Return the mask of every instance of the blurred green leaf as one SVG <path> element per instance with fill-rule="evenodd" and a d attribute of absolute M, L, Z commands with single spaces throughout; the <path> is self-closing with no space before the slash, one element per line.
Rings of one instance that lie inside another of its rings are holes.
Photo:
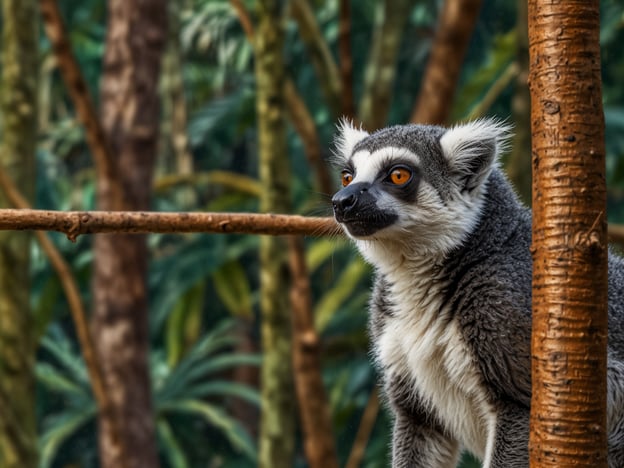
<path fill-rule="evenodd" d="M 186 456 L 183 449 L 180 445 L 167 421 L 163 418 L 159 418 L 157 425 L 157 431 L 159 439 L 164 449 L 164 452 L 172 468 L 187 468 L 190 466 L 187 461 Z"/>
<path fill-rule="evenodd" d="M 180 359 L 186 350 L 195 343 L 199 336 L 201 324 L 201 315 L 203 306 L 204 286 L 204 282 L 200 282 L 191 288 L 183 295 L 175 306 L 173 311 L 168 318 L 165 332 L 166 334 L 167 358 L 169 366 L 174 366 Z"/>
<path fill-rule="evenodd" d="M 46 468 L 51 467 L 58 452 L 62 445 L 82 426 L 96 416 L 96 406 L 92 403 L 87 406 L 70 411 L 64 412 L 63 414 L 48 421 L 41 438 L 40 459 L 40 468 Z"/>
<path fill-rule="evenodd" d="M 260 407 L 260 396 L 258 390 L 235 382 L 222 381 L 218 380 L 204 383 L 198 383 L 191 386 L 188 390 L 188 395 L 193 398 L 204 398 L 212 396 L 221 396 L 236 397 Z"/>
<path fill-rule="evenodd" d="M 67 371 L 70 378 L 82 384 L 88 384 L 89 380 L 87 371 L 81 356 L 72 348 L 64 333 L 57 328 L 52 329 L 53 337 L 49 334 L 44 337 L 41 341 L 41 347 L 50 353 L 61 366 Z"/>
<path fill-rule="evenodd" d="M 68 398 L 89 398 L 90 396 L 89 392 L 84 387 L 69 379 L 55 368 L 47 363 L 40 362 L 36 364 L 36 377 L 38 381 L 44 385 L 50 390 L 64 395 Z"/>
<path fill-rule="evenodd" d="M 244 269 L 240 262 L 236 261 L 231 261 L 222 265 L 213 275 L 214 287 L 220 299 L 226 307 L 232 316 L 250 319 L 253 313 L 252 304 L 251 289 Z"/>
<path fill-rule="evenodd" d="M 257 451 L 251 438 L 240 423 L 236 420 L 217 407 L 208 403 L 193 399 L 189 399 L 165 403 L 159 409 L 165 413 L 172 412 L 190 413 L 202 418 L 209 424 L 220 429 L 232 444 L 235 448 L 239 450 L 252 460 L 256 460 L 257 456 Z"/>
<path fill-rule="evenodd" d="M 334 284 L 332 288 L 328 289 L 319 301 L 314 310 L 315 322 L 315 326 L 319 333 L 323 332 L 338 309 L 343 302 L 354 293 L 356 287 L 363 277 L 371 271 L 368 265 L 359 257 L 354 257 L 341 274 Z"/>
<path fill-rule="evenodd" d="M 506 33 L 496 36 L 493 41 L 492 49 L 487 51 L 485 61 L 477 67 L 458 92 L 452 113 L 454 120 L 460 120 L 468 115 L 471 111 L 480 101 L 489 88 L 505 70 L 511 61 L 515 60 L 516 48 L 516 33 L 514 29 Z"/>
<path fill-rule="evenodd" d="M 309 272 L 312 273 L 317 270 L 320 266 L 322 264 L 330 258 L 338 251 L 345 249 L 350 245 L 346 239 L 336 238 L 320 238 L 311 242 L 306 252 L 306 262 Z"/>

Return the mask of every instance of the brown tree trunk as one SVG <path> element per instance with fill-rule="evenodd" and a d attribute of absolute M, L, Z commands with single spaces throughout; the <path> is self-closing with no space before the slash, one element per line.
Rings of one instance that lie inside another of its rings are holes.
<path fill-rule="evenodd" d="M 109 468 L 121 466 L 132 467 L 158 466 L 148 366 L 148 337 L 146 279 L 148 253 L 144 235 L 97 235 L 94 242 L 93 319 L 94 336 L 112 403 L 112 410 L 99 418 L 99 441 L 102 467 Z M 150 206 L 150 189 L 159 129 L 159 106 L 157 90 L 160 63 L 166 39 L 166 0 L 110 0 L 109 15 L 102 85 L 102 117 L 103 127 L 115 157 L 121 184 L 116 186 L 103 174 L 98 174 L 98 209 L 147 210 Z M 115 420 L 121 432 L 121 439 L 114 438 Z M 123 194 L 114 193 L 120 185 Z"/>
<path fill-rule="evenodd" d="M 307 460 L 310 468 L 338 468 L 338 463 L 329 404 L 322 378 L 320 352 L 320 339 L 314 325 L 310 281 L 305 260 L 305 252 L 302 237 L 290 237 L 289 242 L 289 257 L 292 280 L 291 295 L 293 330 L 293 366 L 299 411 L 304 437 L 304 446 Z"/>
<path fill-rule="evenodd" d="M 35 355 L 34 322 L 29 300 L 30 254 L 31 236 L 25 233 L 3 232 L 0 236 L 0 466 L 8 468 L 28 468 L 37 466 L 37 437 L 35 411 L 34 376 Z M 35 152 L 37 137 L 37 89 L 38 59 L 37 46 L 38 36 L 37 5 L 35 0 L 2 0 L 2 66 L 0 106 L 3 127 L 0 148 L 0 165 L 19 185 L 23 194 L 30 200 L 34 199 L 35 165 Z M 12 206 L 6 196 L 0 193 L 0 207 Z"/>
<path fill-rule="evenodd" d="M 287 247 L 283 238 L 262 237 L 260 245 L 260 282 L 261 332 L 263 355 L 261 374 L 261 415 L 258 465 L 262 468 L 287 468 L 293 465 L 295 433 L 295 401 L 291 359 L 291 330 L 288 285 Z M 259 177 L 263 188 L 260 203 L 261 210 L 265 212 L 285 212 L 290 210 L 290 173 L 286 145 L 286 114 L 284 90 L 283 34 L 283 0 L 262 0 L 257 3 L 258 25 L 254 40 L 256 85 L 256 105 L 258 124 Z"/>
<path fill-rule="evenodd" d="M 604 124 L 601 94 L 599 35 L 599 2 L 583 0 L 560 2 L 529 0 L 530 83 L 532 111 L 533 159 L 533 297 L 532 382 L 530 461 L 532 467 L 606 467 L 606 355 L 607 333 L 607 254 Z"/>
<path fill-rule="evenodd" d="M 447 123 L 465 54 L 481 7 L 481 0 L 446 0 L 443 6 L 426 69 L 422 81 L 419 94 L 412 113 L 411 122 L 418 123 L 443 124 Z"/>

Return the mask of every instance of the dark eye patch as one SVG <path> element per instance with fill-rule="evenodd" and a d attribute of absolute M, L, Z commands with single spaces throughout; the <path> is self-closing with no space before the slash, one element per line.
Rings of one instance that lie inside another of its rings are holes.
<path fill-rule="evenodd" d="M 409 203 L 414 203 L 417 198 L 418 189 L 421 178 L 420 171 L 411 162 L 398 160 L 393 160 L 391 163 L 385 164 L 383 169 L 378 174 L 375 183 L 379 185 L 382 189 L 396 198 Z M 405 168 L 411 172 L 411 177 L 405 184 L 397 185 L 390 180 L 390 176 L 393 170 L 398 167 Z"/>

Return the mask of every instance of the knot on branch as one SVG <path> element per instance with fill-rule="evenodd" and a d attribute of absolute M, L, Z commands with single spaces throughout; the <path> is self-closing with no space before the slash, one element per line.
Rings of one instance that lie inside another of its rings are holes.
<path fill-rule="evenodd" d="M 87 225 L 92 217 L 87 213 L 78 213 L 77 216 L 72 217 L 68 228 L 66 234 L 68 239 L 73 243 L 75 243 L 79 235 L 83 233 L 83 224 Z"/>
<path fill-rule="evenodd" d="M 316 349 L 319 347 L 319 340 L 318 336 L 316 332 L 311 330 L 307 330 L 299 335 L 299 340 L 300 344 L 303 349 L 308 351 Z"/>

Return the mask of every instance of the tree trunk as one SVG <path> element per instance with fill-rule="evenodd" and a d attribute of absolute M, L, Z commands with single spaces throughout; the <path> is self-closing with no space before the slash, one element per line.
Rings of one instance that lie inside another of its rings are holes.
<path fill-rule="evenodd" d="M 287 248 L 284 239 L 275 237 L 262 237 L 260 246 L 261 320 L 261 330 L 263 353 L 263 363 L 261 371 L 261 412 L 259 454 L 259 466 L 265 468 L 291 467 L 293 463 L 295 428 L 295 403 L 291 359 L 291 332 L 288 284 Z M 262 212 L 287 212 L 290 208 L 289 164 L 287 159 L 284 91 L 283 37 L 283 2 L 278 0 L 260 0 L 258 4 L 258 25 L 254 40 L 256 57 L 255 66 L 257 88 L 256 97 L 260 181 L 263 187 L 260 206 Z"/>
<path fill-rule="evenodd" d="M 334 438 L 329 402 L 322 379 L 320 339 L 314 325 L 310 281 L 306 263 L 304 246 L 302 238 L 293 236 L 289 240 L 289 256 L 292 284 L 290 293 L 293 312 L 293 357 L 294 377 L 297 394 L 299 411 L 304 437 L 304 446 L 307 460 L 310 468 L 339 468 Z"/>
<path fill-rule="evenodd" d="M 563 2 L 531 0 L 529 4 L 530 84 L 532 109 L 533 163 L 533 294 L 532 383 L 530 454 L 531 466 L 586 467 L 606 467 L 606 355 L 607 333 L 607 254 L 604 124 L 601 91 L 599 35 L 599 2 L 582 0 Z"/>
<path fill-rule="evenodd" d="M 469 40 L 477 20 L 481 5 L 481 0 L 446 0 L 443 6 L 435 37 L 431 49 L 430 55 L 422 81 L 419 94 L 410 120 L 415 123 L 443 124 L 447 123 L 465 54 L 469 44 Z"/>
<path fill-rule="evenodd" d="M 148 363 L 148 339 L 146 278 L 148 253 L 144 236 L 123 234 L 96 235 L 94 244 L 93 317 L 94 338 L 101 359 L 113 409 L 99 418 L 99 439 L 102 467 L 158 467 Z M 102 83 L 102 121 L 118 170 L 123 194 L 115 194 L 115 185 L 103 174 L 98 174 L 98 209 L 147 210 L 150 206 L 150 190 L 159 130 L 159 104 L 157 90 L 160 63 L 166 39 L 166 0 L 110 0 L 109 17 Z M 120 441 L 114 438 L 115 423 L 120 431 Z M 122 200 L 120 206 L 113 200 Z"/>
<path fill-rule="evenodd" d="M 21 232 L 1 232 L 0 237 L 0 466 L 10 468 L 37 466 L 37 438 L 35 412 L 34 379 L 35 348 L 33 319 L 29 303 L 29 268 L 31 235 Z M 35 149 L 37 137 L 38 20 L 37 3 L 33 0 L 2 0 L 2 77 L 0 103 L 0 114 L 3 120 L 2 141 L 0 148 L 0 164 L 19 186 L 23 194 L 30 200 L 34 200 L 35 158 Z M 10 206 L 4 195 L 0 193 L 0 207 Z"/>

